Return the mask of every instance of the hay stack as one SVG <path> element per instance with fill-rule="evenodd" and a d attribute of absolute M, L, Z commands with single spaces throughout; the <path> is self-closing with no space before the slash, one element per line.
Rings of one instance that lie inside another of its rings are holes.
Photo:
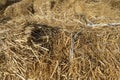
<path fill-rule="evenodd" d="M 88 18 L 89 14 L 86 13 L 86 11 L 90 12 L 91 11 L 96 14 L 94 15 L 91 13 L 90 15 L 94 16 L 101 14 L 103 16 L 105 16 L 105 13 L 109 13 L 106 10 L 111 11 L 110 5 L 105 5 L 102 9 L 101 8 L 104 4 L 95 1 L 91 2 L 95 4 L 90 3 L 91 0 L 86 0 L 88 1 L 85 6 L 86 10 L 81 8 L 78 3 L 79 1 L 84 3 L 84 1 L 76 0 L 47 0 L 49 1 L 43 0 L 23 0 L 21 1 L 9 6 L 4 12 L 4 16 L 12 17 L 10 21 L 3 20 L 0 24 L 0 79 L 3 80 L 60 80 L 70 80 L 68 79 L 77 80 L 120 80 L 120 27 L 105 27 L 89 28 L 81 23 L 85 24 L 84 20 L 80 18 Z M 32 16 L 28 17 L 18 17 L 26 14 L 28 16 L 32 14 Z M 35 14 L 32 13 L 31 9 L 37 13 Z M 93 20 L 93 22 L 97 23 L 96 19 Z M 114 15 L 110 13 L 111 17 Z M 101 19 L 97 21 L 102 22 Z M 37 20 L 34 18 L 38 17 Z M 95 9 L 100 9 L 99 11 Z M 52 25 L 57 25 L 56 27 Z"/>
<path fill-rule="evenodd" d="M 1 64 L 0 71 L 0 78 L 3 79 L 11 79 L 16 80 L 23 79 L 34 80 L 38 79 L 45 80 L 49 79 L 56 80 L 71 79 L 76 80 L 80 79 L 85 80 L 91 79 L 92 80 L 118 80 L 119 76 L 120 61 L 119 56 L 120 58 L 120 49 L 119 51 L 120 45 L 120 29 L 119 27 L 103 28 L 83 28 L 83 29 L 72 32 L 73 36 L 71 38 L 71 32 L 65 30 L 57 27 L 51 27 L 46 25 L 34 24 L 32 25 L 19 27 L 19 29 L 15 26 L 10 25 L 9 26 L 5 26 L 3 27 L 10 28 L 12 26 L 10 30 L 5 33 L 6 37 L 5 41 L 3 38 L 4 49 L 6 49 L 0 52 L 2 59 L 0 59 Z M 73 50 L 73 58 L 71 58 L 71 50 Z M 12 33 L 9 36 L 8 33 Z M 73 45 L 71 47 L 71 44 L 75 44 Z"/>

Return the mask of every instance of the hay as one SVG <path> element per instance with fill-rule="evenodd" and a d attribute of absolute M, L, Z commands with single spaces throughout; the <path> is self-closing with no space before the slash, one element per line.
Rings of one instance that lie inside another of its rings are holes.
<path fill-rule="evenodd" d="M 20 0 L 0 0 L 0 10 L 3 10 L 10 5 L 11 5 L 17 2 L 22 1 Z"/>
<path fill-rule="evenodd" d="M 23 16 L 23 17 L 27 15 L 33 15 L 31 16 L 35 19 L 32 20 L 39 22 L 50 25 L 52 24 L 54 26 L 61 26 L 61 27 L 65 26 L 64 28 L 73 26 L 77 26 L 78 27 L 79 25 L 84 26 L 89 23 L 108 23 L 112 22 L 119 21 L 118 14 L 119 16 L 119 12 L 118 9 L 113 9 L 112 5 L 111 7 L 112 1 L 108 1 L 108 3 L 106 0 L 100 1 L 93 1 L 85 0 L 87 1 L 77 0 L 62 0 L 64 1 L 58 0 L 47 0 L 49 1 L 43 0 L 23 0 L 21 1 L 16 3 L 9 6 L 8 6 L 4 12 L 4 16 L 13 17 Z M 113 3 L 116 4 L 117 6 L 117 3 Z"/>
<path fill-rule="evenodd" d="M 70 79 L 77 80 L 79 79 L 86 80 L 90 79 L 95 80 L 118 80 L 119 76 L 120 61 L 119 56 L 120 58 L 120 49 L 119 51 L 120 45 L 120 29 L 119 27 L 115 27 L 93 28 L 82 28 L 82 29 L 71 32 L 61 28 L 56 27 L 52 27 L 45 25 L 36 24 L 24 25 L 25 24 L 16 27 L 16 26 L 13 24 L 9 25 L 3 26 L 5 28 L 9 28 L 8 31 L 7 31 L 0 34 L 4 34 L 5 38 L 1 39 L 2 43 L 1 44 L 3 49 L 0 52 L 0 58 L 1 56 L 0 63 L 0 79 L 5 80 L 3 79 L 12 80 L 20 80 L 18 79 L 27 80 L 36 80 L 36 79 L 41 80 L 52 79 L 50 80 Z M 71 58 L 71 48 L 73 48 L 73 55 L 71 60 Z M 73 47 L 71 47 L 71 41 L 73 38 Z M 71 38 L 71 33 L 73 34 Z"/>
<path fill-rule="evenodd" d="M 120 20 L 119 13 L 118 9 L 115 10 L 111 9 L 112 1 L 108 2 L 107 0 L 100 1 L 96 0 L 51 0 L 23 0 L 7 7 L 4 12 L 4 16 L 0 20 L 0 80 L 70 80 L 110 80 L 119 80 L 120 78 L 120 29 L 118 21 Z M 88 27 L 88 25 L 92 27 Z"/>
<path fill-rule="evenodd" d="M 22 0 L 22 1 L 15 3 L 7 7 L 4 12 L 4 16 L 11 17 L 15 17 L 28 15 L 32 14 L 32 0 L 26 1 L 28 0 Z"/>

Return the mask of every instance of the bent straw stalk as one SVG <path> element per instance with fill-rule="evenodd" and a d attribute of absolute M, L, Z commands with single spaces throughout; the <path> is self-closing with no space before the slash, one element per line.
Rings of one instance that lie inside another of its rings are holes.
<path fill-rule="evenodd" d="M 120 26 L 120 23 L 101 23 L 99 24 L 87 24 L 87 27 L 99 27 L 112 26 Z"/>

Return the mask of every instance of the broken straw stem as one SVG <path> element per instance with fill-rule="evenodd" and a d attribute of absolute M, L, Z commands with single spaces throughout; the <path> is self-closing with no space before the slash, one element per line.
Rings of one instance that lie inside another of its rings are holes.
<path fill-rule="evenodd" d="M 72 32 L 71 34 L 71 42 L 70 55 L 70 61 L 72 61 L 74 57 L 74 37 L 73 39 L 74 34 Z"/>
<path fill-rule="evenodd" d="M 87 27 L 99 27 L 112 26 L 120 26 L 120 23 L 101 23 L 99 24 L 87 24 Z"/>

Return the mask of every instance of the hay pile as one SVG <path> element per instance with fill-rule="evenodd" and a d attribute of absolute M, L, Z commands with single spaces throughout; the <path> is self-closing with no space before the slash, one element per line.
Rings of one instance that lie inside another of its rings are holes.
<path fill-rule="evenodd" d="M 120 26 L 99 27 L 95 28 L 85 26 L 90 20 L 93 23 L 101 23 L 118 21 L 120 20 L 118 8 L 115 7 L 114 4 L 117 3 L 117 0 L 112 5 L 111 0 L 109 6 L 108 4 L 106 0 L 101 1 L 95 0 L 51 0 L 22 0 L 22 1 L 15 3 L 12 5 L 7 7 L 2 15 L 4 15 L 0 19 L 0 80 L 119 80 L 120 78 Z M 115 10 L 113 10 L 110 6 L 114 6 Z M 101 8 L 105 3 L 106 4 L 101 10 Z M 82 7 L 79 6 L 80 3 Z"/>
<path fill-rule="evenodd" d="M 7 7 L 4 12 L 4 16 L 13 17 L 20 17 L 31 16 L 31 19 L 27 18 L 33 22 L 34 21 L 38 22 L 36 23 L 41 23 L 53 26 L 58 26 L 66 28 L 73 28 L 73 26 L 75 27 L 84 26 L 88 23 L 104 23 L 115 22 L 120 20 L 119 13 L 120 15 L 119 6 L 119 1 L 117 0 L 112 1 L 101 0 L 103 1 L 91 0 L 46 0 L 22 0 L 22 1 L 15 3 L 14 4 Z"/>
<path fill-rule="evenodd" d="M 4 30 L 3 34 L 1 31 L 1 38 L 0 65 L 0 79 L 3 80 L 37 80 L 35 79 L 41 80 L 45 80 L 49 79 L 54 80 L 61 80 L 59 79 L 66 80 L 71 79 L 76 80 L 80 79 L 85 80 L 91 79 L 92 80 L 118 80 L 120 75 L 119 73 L 120 65 L 120 44 L 120 28 L 118 27 L 113 27 L 107 28 L 109 27 L 101 28 L 83 28 L 79 30 L 72 32 L 72 33 L 64 29 L 56 27 L 51 27 L 46 25 L 34 24 L 27 25 L 27 26 L 23 22 L 19 23 L 19 24 L 23 23 L 23 25 L 17 26 L 13 24 L 5 24 L 7 25 L 1 27 L 2 31 Z"/>

